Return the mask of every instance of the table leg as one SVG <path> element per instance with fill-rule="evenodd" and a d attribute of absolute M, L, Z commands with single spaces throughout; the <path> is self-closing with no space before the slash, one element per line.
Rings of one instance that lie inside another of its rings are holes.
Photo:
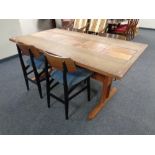
<path fill-rule="evenodd" d="M 95 74 L 94 77 L 97 80 L 101 81 L 103 85 L 102 95 L 99 103 L 90 111 L 88 115 L 88 119 L 90 120 L 96 117 L 96 116 L 102 109 L 105 105 L 108 100 L 116 93 L 117 89 L 114 87 L 115 88 L 110 88 L 112 87 L 112 83 L 113 79 L 112 77 L 104 76 L 99 74 Z"/>

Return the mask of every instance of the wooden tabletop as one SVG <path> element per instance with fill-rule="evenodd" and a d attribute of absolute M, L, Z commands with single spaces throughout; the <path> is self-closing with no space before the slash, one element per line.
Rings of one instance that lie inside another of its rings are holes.
<path fill-rule="evenodd" d="M 57 55 L 65 57 L 69 57 L 73 59 L 78 66 L 84 67 L 90 70 L 98 73 L 104 75 L 112 77 L 119 79 L 123 78 L 124 76 L 138 58 L 144 51 L 147 46 L 146 44 L 132 42 L 109 38 L 88 34 L 81 33 L 58 29 L 52 29 L 50 30 L 43 31 L 28 35 L 23 36 L 19 36 L 10 38 L 11 41 L 16 42 L 21 42 L 27 45 L 32 45 L 44 51 L 47 51 Z"/>

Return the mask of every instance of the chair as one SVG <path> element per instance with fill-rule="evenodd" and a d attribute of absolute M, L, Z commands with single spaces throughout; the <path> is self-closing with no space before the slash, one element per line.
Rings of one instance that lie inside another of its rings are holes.
<path fill-rule="evenodd" d="M 89 20 L 87 19 L 76 19 L 74 20 L 73 29 L 71 30 L 79 32 L 83 32 L 83 33 L 87 32 L 89 25 Z"/>
<path fill-rule="evenodd" d="M 50 96 L 51 96 L 59 101 L 64 104 L 65 108 L 65 118 L 68 119 L 69 103 L 69 101 L 86 89 L 87 89 L 87 93 L 88 101 L 90 101 L 90 77 L 92 74 L 91 72 L 85 69 L 78 67 L 76 67 L 72 59 L 68 58 L 59 57 L 45 52 L 45 56 L 46 58 L 45 62 L 46 74 L 46 78 L 47 102 L 49 109 L 50 107 Z M 51 90 L 58 85 L 59 84 L 63 85 L 64 93 L 64 99 L 62 99 L 57 96 L 53 93 L 51 93 Z M 82 85 L 83 83 L 84 87 L 75 93 L 73 93 L 73 89 L 74 91 L 80 84 Z M 53 70 L 52 71 L 49 75 L 48 70 L 48 64 L 50 65 Z"/>
<path fill-rule="evenodd" d="M 32 46 L 28 46 L 21 43 L 18 43 L 16 44 L 20 61 L 24 77 L 27 89 L 28 91 L 29 89 L 29 81 L 37 85 L 40 97 L 41 98 L 43 98 L 42 94 L 41 83 L 44 79 L 45 81 L 45 74 L 44 70 L 45 66 L 44 59 L 45 59 L 43 54 L 40 53 L 40 50 L 39 50 Z M 25 62 L 23 58 L 24 55 L 29 57 L 27 61 Z M 29 77 L 29 74 L 30 76 L 32 72 L 34 75 L 34 77 L 32 78 Z"/>
<path fill-rule="evenodd" d="M 122 35 L 126 37 L 126 40 L 130 40 L 134 39 L 136 30 L 136 26 L 137 26 L 139 20 L 137 19 L 129 19 L 128 22 L 128 24 L 120 25 L 115 29 L 114 28 L 113 33 Z"/>
<path fill-rule="evenodd" d="M 88 32 L 91 33 L 97 34 L 105 32 L 107 24 L 107 20 L 105 19 L 92 19 L 91 18 L 89 27 Z"/>
<path fill-rule="evenodd" d="M 62 27 L 62 29 L 70 30 L 73 29 L 74 20 L 72 19 L 61 19 Z"/>

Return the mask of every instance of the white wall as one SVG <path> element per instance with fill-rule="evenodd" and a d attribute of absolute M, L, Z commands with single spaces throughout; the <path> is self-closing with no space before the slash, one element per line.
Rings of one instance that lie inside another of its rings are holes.
<path fill-rule="evenodd" d="M 40 20 L 36 19 L 30 19 L 24 20 L 26 19 L 20 19 L 19 21 L 20 23 L 22 34 L 28 34 L 44 30 L 52 28 L 51 27 L 51 25 L 49 24 L 51 24 L 49 19 L 38 19 Z M 56 23 L 57 27 L 61 27 L 61 20 L 57 19 L 59 20 L 56 20 Z"/>
<path fill-rule="evenodd" d="M 62 19 L 56 19 L 56 27 L 61 28 L 62 25 L 61 20 Z"/>
<path fill-rule="evenodd" d="M 139 24 L 140 27 L 146 28 L 150 28 L 155 29 L 155 19 L 140 19 Z"/>
<path fill-rule="evenodd" d="M 12 36 L 23 35 L 32 33 L 37 32 L 43 30 L 50 29 L 50 21 L 45 19 L 44 20 L 32 19 L 15 19 L 9 20 L 11 19 L 5 19 L 7 20 L 0 19 L 0 59 L 1 59 L 17 54 L 17 50 L 14 43 L 13 43 L 8 39 Z"/>
<path fill-rule="evenodd" d="M 23 35 L 33 33 L 38 31 L 37 22 L 39 21 L 36 19 L 31 19 L 33 20 L 29 19 L 27 20 L 23 19 L 20 19 L 19 21 L 22 34 L 25 34 Z"/>
<path fill-rule="evenodd" d="M 21 32 L 19 20 L 7 19 L 1 19 L 0 22 L 0 59 L 4 59 L 3 58 L 11 56 L 17 54 L 17 50 L 14 43 L 10 42 L 9 39 L 12 35 L 13 36 L 21 35 Z"/>

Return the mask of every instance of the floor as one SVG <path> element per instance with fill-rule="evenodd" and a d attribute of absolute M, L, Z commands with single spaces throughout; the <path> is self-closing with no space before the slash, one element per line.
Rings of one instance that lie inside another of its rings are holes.
<path fill-rule="evenodd" d="M 134 41 L 145 43 L 149 45 L 143 54 L 128 73 L 124 79 L 120 81 L 115 81 L 114 83 L 119 89 L 118 93 L 110 100 L 106 106 L 93 121 L 87 121 L 87 115 L 90 110 L 99 99 L 100 93 L 99 93 L 102 87 L 100 83 L 92 80 L 91 83 L 92 88 L 91 95 L 92 100 L 88 103 L 87 99 L 86 92 L 73 99 L 70 104 L 70 119 L 66 122 L 64 115 L 64 107 L 58 101 L 51 99 L 52 108 L 48 109 L 46 103 L 45 83 L 42 84 L 44 98 L 41 100 L 38 95 L 35 85 L 30 85 L 31 91 L 27 92 L 18 58 L 12 58 L 11 60 L 0 63 L 0 130 L 0 134 L 19 134 L 17 135 L 26 134 L 45 134 L 43 135 L 52 134 L 65 134 L 69 135 L 76 134 L 104 134 L 102 135 L 111 134 L 109 135 L 117 134 L 121 135 L 126 134 L 155 134 L 155 58 L 155 30 L 140 30 L 139 34 Z M 61 95 L 62 95 L 62 88 L 58 87 L 55 91 Z"/>

